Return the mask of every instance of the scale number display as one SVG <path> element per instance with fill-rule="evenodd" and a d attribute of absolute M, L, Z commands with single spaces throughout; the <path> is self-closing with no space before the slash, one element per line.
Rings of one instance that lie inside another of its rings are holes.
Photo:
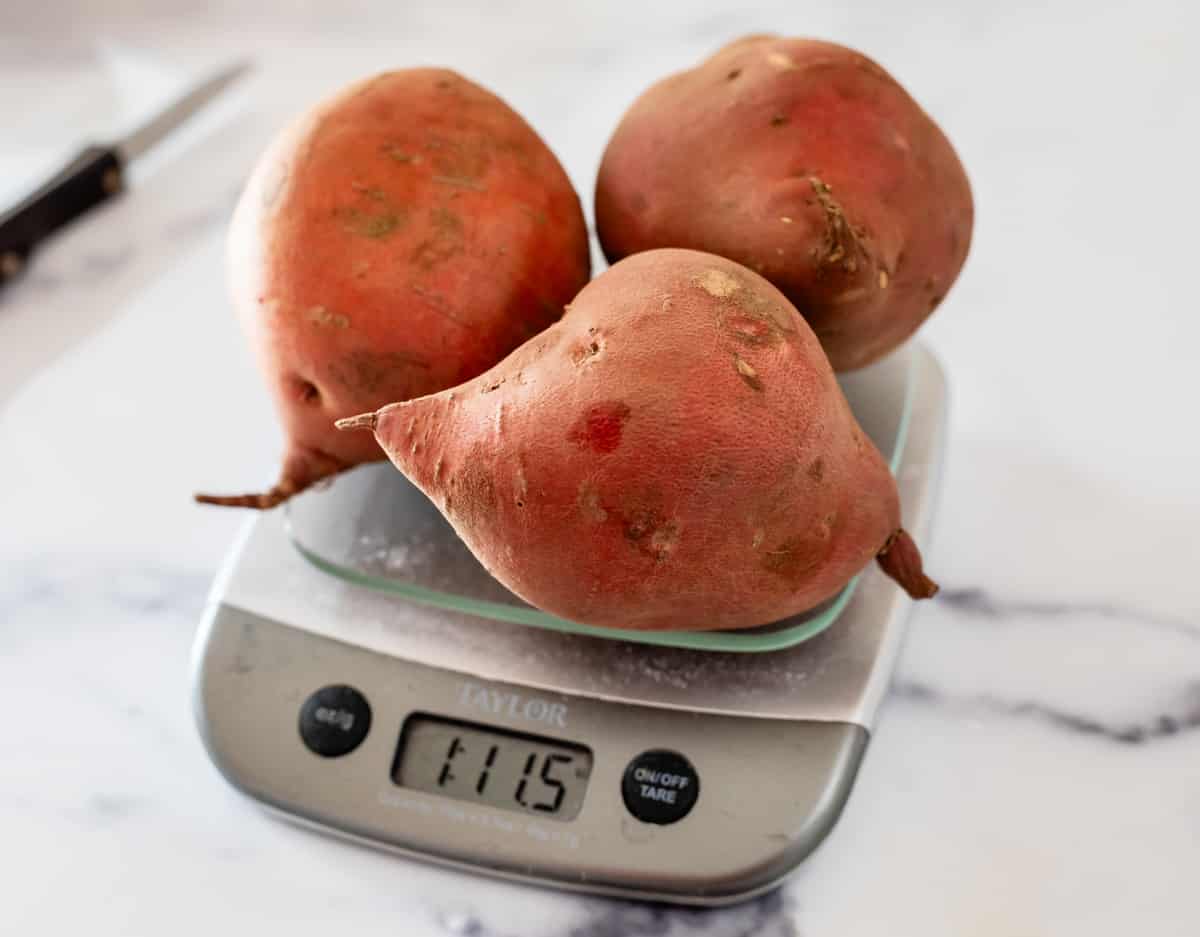
<path fill-rule="evenodd" d="M 393 764 L 392 781 L 403 787 L 564 821 L 574 819 L 580 811 L 592 767 L 592 753 L 585 747 L 552 739 L 416 713 L 406 720 Z"/>

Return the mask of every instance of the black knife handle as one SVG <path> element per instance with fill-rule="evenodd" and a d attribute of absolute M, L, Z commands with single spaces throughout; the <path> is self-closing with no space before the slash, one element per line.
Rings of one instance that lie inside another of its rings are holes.
<path fill-rule="evenodd" d="M 0 215 L 0 286 L 12 279 L 23 269 L 35 247 L 53 232 L 120 192 L 123 187 L 123 168 L 115 148 L 102 146 L 89 146 L 40 188 L 12 208 Z"/>

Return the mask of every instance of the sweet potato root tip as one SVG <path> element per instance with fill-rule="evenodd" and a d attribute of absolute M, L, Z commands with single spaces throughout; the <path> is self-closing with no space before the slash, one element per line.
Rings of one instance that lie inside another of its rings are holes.
<path fill-rule="evenodd" d="M 197 503 L 227 507 L 241 507 L 267 511 L 285 502 L 295 495 L 311 487 L 318 482 L 338 474 L 354 466 L 322 452 L 300 448 L 291 452 L 285 460 L 282 476 L 275 486 L 265 492 L 230 495 L 195 494 L 194 499 Z"/>
<path fill-rule="evenodd" d="M 877 556 L 877 561 L 885 573 L 902 587 L 910 597 L 917 600 L 932 598 L 939 590 L 938 584 L 924 574 L 921 555 L 917 546 L 909 534 L 901 527 L 891 537 Z"/>
<path fill-rule="evenodd" d="M 251 508 L 259 510 L 268 510 L 284 502 L 297 492 L 276 486 L 268 491 L 262 493 L 235 495 L 221 495 L 195 494 L 194 499 L 197 503 L 228 507 L 236 507 Z"/>
<path fill-rule="evenodd" d="M 377 421 L 377 416 L 376 412 L 369 412 L 337 420 L 334 425 L 339 430 L 344 431 L 365 429 L 374 432 Z"/>

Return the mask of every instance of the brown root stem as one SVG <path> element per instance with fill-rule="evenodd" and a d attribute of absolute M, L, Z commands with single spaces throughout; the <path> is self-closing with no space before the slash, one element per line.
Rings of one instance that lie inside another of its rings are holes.
<path fill-rule="evenodd" d="M 268 511 L 320 481 L 333 476 L 351 467 L 342 461 L 317 450 L 299 449 L 289 454 L 285 461 L 280 480 L 266 492 L 228 495 L 194 494 L 194 500 L 199 503 L 227 507 L 242 507 Z"/>
<path fill-rule="evenodd" d="M 377 412 L 371 412 L 337 420 L 335 423 L 336 428 L 343 431 L 365 429 L 374 432 L 377 422 Z"/>
<path fill-rule="evenodd" d="M 877 555 L 877 561 L 885 573 L 902 587 L 912 599 L 925 599 L 933 597 L 939 590 L 938 584 L 924 574 L 921 555 L 917 546 L 910 535 L 902 527 L 894 532 Z"/>
<path fill-rule="evenodd" d="M 265 492 L 236 495 L 215 495 L 198 493 L 193 496 L 196 503 L 229 507 L 242 507 L 265 510 L 278 506 L 303 489 L 282 482 Z"/>

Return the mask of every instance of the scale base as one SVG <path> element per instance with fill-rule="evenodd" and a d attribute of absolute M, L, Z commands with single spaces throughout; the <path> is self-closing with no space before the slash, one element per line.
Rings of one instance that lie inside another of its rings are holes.
<path fill-rule="evenodd" d="M 867 729 L 856 724 L 706 715 L 553 695 L 532 695 L 527 689 L 391 658 L 226 607 L 213 620 L 199 676 L 198 710 L 209 753 L 231 784 L 288 819 L 405 855 L 533 883 L 654 900 L 711 905 L 730 903 L 769 889 L 799 863 L 829 832 L 846 801 L 867 741 Z M 571 823 L 461 802 L 395 786 L 389 775 L 405 719 L 413 713 L 435 713 L 498 729 L 587 743 L 595 762 L 581 814 Z M 665 827 L 631 818 L 620 795 L 623 772 L 641 753 L 664 749 L 682 752 L 696 768 L 701 794 L 685 819 Z M 371 702 L 371 730 L 362 744 L 346 757 L 318 758 L 300 742 L 297 716 L 313 689 L 348 681 Z M 562 724 L 526 717 L 528 712 L 563 714 Z"/>

